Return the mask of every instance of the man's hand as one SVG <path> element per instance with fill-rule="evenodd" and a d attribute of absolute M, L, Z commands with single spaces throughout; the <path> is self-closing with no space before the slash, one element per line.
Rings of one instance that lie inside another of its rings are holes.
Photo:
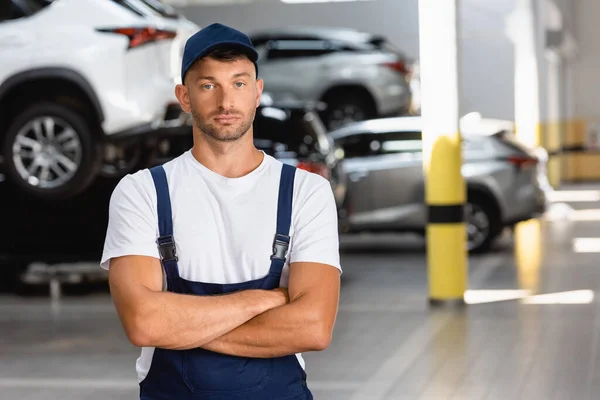
<path fill-rule="evenodd" d="M 157 258 L 142 256 L 125 256 L 112 259 L 109 274 L 109 282 L 112 296 L 119 316 L 129 340 L 135 345 L 141 347 L 156 347 L 170 349 L 187 349 L 200 347 L 229 332 L 265 311 L 282 306 L 290 302 L 287 289 L 281 288 L 273 290 L 249 290 L 221 296 L 201 296 L 177 294 L 168 292 L 162 292 L 162 266 Z"/>

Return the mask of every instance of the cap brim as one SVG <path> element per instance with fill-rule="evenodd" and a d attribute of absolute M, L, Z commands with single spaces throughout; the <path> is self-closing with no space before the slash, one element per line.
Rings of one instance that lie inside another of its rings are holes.
<path fill-rule="evenodd" d="M 212 51 L 219 48 L 234 48 L 239 50 L 243 52 L 248 55 L 249 59 L 255 64 L 258 60 L 259 56 L 257 51 L 252 47 L 247 45 L 247 44 L 235 41 L 220 41 L 222 42 L 217 42 L 205 48 L 192 59 L 188 63 L 185 67 L 182 76 L 182 80 L 185 75 L 190 67 L 199 59 L 205 56 Z"/>

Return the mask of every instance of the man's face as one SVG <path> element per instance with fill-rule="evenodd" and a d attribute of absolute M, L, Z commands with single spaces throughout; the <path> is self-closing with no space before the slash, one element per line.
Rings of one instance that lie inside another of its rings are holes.
<path fill-rule="evenodd" d="M 197 62 L 186 74 L 185 85 L 178 85 L 176 92 L 177 96 L 184 111 L 192 114 L 196 125 L 202 133 L 217 141 L 229 142 L 238 140 L 251 128 L 260 99 L 263 87 L 263 81 L 256 78 L 255 65 L 249 60 L 245 58 L 233 61 L 218 61 L 211 58 L 207 58 Z"/>

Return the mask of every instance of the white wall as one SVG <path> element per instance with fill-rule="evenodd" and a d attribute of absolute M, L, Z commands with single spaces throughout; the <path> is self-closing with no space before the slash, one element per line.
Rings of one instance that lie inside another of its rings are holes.
<path fill-rule="evenodd" d="M 247 32 L 264 27 L 278 27 L 290 24 L 316 26 L 325 25 L 350 27 L 387 36 L 391 42 L 402 49 L 409 57 L 418 58 L 418 0 L 377 0 L 370 2 L 347 2 L 323 4 L 284 4 L 277 0 L 256 0 L 250 4 L 190 6 L 181 8 L 185 15 L 202 26 L 215 22 L 225 23 Z M 462 0 L 460 17 L 462 34 L 462 99 L 461 112 L 479 111 L 487 117 L 514 119 L 513 51 L 512 44 L 504 33 L 505 17 L 512 8 L 515 0 Z"/>
<path fill-rule="evenodd" d="M 576 23 L 574 27 L 578 50 L 573 66 L 574 104 L 576 116 L 593 122 L 600 122 L 600 46 L 596 43 L 600 37 L 600 0 L 579 0 L 574 5 Z"/>
<path fill-rule="evenodd" d="M 513 0 L 491 0 L 487 2 L 476 0 L 463 0 L 461 9 L 462 51 L 462 89 L 463 93 L 461 108 L 463 112 L 478 111 L 491 118 L 514 119 L 514 52 L 512 43 L 505 34 L 505 22 L 507 14 L 512 10 Z"/>

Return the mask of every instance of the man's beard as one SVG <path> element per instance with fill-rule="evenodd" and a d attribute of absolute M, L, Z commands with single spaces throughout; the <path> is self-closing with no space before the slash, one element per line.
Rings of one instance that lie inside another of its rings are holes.
<path fill-rule="evenodd" d="M 252 125 L 255 114 L 254 108 L 247 119 L 243 120 L 241 124 L 236 127 L 232 125 L 224 127 L 220 129 L 213 124 L 203 120 L 201 116 L 192 109 L 192 115 L 195 123 L 202 133 L 217 141 L 224 142 L 233 142 L 238 140 L 246 134 Z"/>

